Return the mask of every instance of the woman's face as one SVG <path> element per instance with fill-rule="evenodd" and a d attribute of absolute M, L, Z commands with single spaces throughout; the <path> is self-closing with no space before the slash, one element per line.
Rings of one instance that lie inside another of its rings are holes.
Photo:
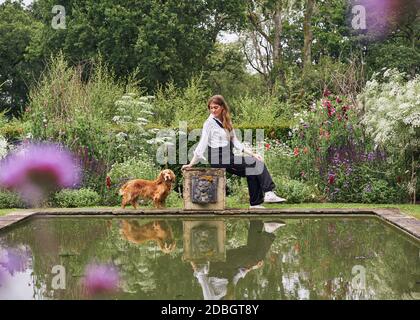
<path fill-rule="evenodd" d="M 211 102 L 209 106 L 209 109 L 212 115 L 215 117 L 220 119 L 223 109 L 221 106 L 213 102 Z"/>

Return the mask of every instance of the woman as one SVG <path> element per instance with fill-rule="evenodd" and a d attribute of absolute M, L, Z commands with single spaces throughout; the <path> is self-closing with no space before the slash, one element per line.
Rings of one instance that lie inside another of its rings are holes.
<path fill-rule="evenodd" d="M 227 172 L 243 177 L 247 178 L 248 187 L 250 199 L 250 208 L 263 208 L 262 203 L 267 202 L 271 203 L 278 202 L 283 202 L 287 200 L 279 197 L 273 192 L 275 185 L 263 161 L 261 155 L 253 153 L 252 150 L 245 148 L 243 144 L 238 140 L 233 129 L 229 108 L 222 95 L 215 95 L 209 99 L 207 106 L 210 113 L 209 117 L 204 123 L 201 138 L 194 152 L 193 158 L 189 164 L 182 166 L 182 170 L 189 168 L 196 164 L 202 159 L 206 160 L 204 154 L 207 148 L 210 166 L 214 168 L 226 168 Z M 235 156 L 232 151 L 233 146 L 249 156 Z"/>

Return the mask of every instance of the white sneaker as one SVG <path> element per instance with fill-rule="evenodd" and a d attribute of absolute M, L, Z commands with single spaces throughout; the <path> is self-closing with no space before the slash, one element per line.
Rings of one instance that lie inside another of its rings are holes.
<path fill-rule="evenodd" d="M 264 225 L 264 231 L 268 233 L 274 233 L 277 229 L 286 225 L 285 223 L 271 222 L 265 222 Z"/>
<path fill-rule="evenodd" d="M 252 205 L 248 208 L 253 209 L 264 209 L 266 208 L 262 205 L 256 205 L 252 206 Z"/>
<path fill-rule="evenodd" d="M 279 197 L 272 191 L 270 191 L 265 193 L 264 202 L 269 203 L 278 203 L 287 201 L 286 199 Z"/>

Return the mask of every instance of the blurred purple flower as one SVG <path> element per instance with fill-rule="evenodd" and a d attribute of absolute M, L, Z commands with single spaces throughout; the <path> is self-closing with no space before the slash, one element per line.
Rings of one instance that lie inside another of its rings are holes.
<path fill-rule="evenodd" d="M 3 250 L 0 256 L 0 267 L 2 267 L 6 270 L 13 276 L 15 272 L 22 272 L 26 270 L 28 265 L 29 259 L 29 253 L 27 249 L 17 248 L 8 248 Z"/>
<path fill-rule="evenodd" d="M 6 188 L 19 190 L 25 201 L 31 204 L 38 204 L 42 197 L 46 196 L 47 193 L 57 188 L 74 187 L 80 180 L 80 169 L 71 153 L 67 150 L 57 144 L 45 143 L 31 143 L 20 148 L 6 157 L 0 164 L 0 185 Z"/>
<path fill-rule="evenodd" d="M 367 156 L 367 160 L 369 161 L 373 161 L 375 158 L 375 156 L 373 152 L 369 152 Z"/>
<path fill-rule="evenodd" d="M 118 270 L 114 266 L 106 264 L 91 264 L 86 267 L 85 271 L 85 275 L 84 284 L 86 288 L 88 295 L 92 296 L 93 295 L 116 292 L 118 290 L 120 279 Z"/>
<path fill-rule="evenodd" d="M 364 191 L 368 193 L 372 192 L 372 188 L 371 184 L 369 184 L 365 187 Z"/>

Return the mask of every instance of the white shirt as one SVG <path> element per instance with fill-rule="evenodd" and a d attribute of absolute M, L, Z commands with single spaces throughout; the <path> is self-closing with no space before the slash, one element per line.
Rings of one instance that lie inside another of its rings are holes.
<path fill-rule="evenodd" d="M 207 263 L 206 265 L 199 267 L 194 271 L 194 275 L 197 279 L 202 288 L 203 296 L 205 300 L 220 300 L 226 295 L 227 291 L 228 280 L 224 278 L 208 277 L 209 270 L 209 266 Z"/>
<path fill-rule="evenodd" d="M 204 122 L 200 140 L 194 152 L 194 157 L 192 161 L 194 163 L 198 162 L 198 160 L 202 159 L 206 160 L 204 154 L 208 146 L 212 148 L 225 147 L 229 145 L 232 142 L 235 148 L 241 151 L 244 151 L 245 147 L 237 138 L 234 129 L 233 134 L 232 141 L 226 132 L 227 131 L 216 123 L 217 120 L 221 125 L 222 124 L 220 121 L 211 114 L 210 114 L 206 121 Z"/>

